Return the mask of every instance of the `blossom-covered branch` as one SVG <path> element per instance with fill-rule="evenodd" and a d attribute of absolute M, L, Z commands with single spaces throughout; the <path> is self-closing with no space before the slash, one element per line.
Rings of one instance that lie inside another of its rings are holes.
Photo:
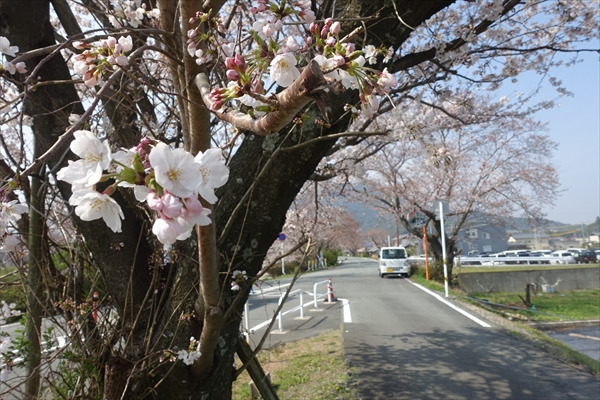
<path fill-rule="evenodd" d="M 257 120 L 250 115 L 236 110 L 216 110 L 215 114 L 220 119 L 230 123 L 239 129 L 253 132 L 259 135 L 264 136 L 278 131 L 290 122 L 310 102 L 318 98 L 327 86 L 327 82 L 317 62 L 313 60 L 290 86 L 274 96 L 277 102 L 277 109 L 266 114 Z M 202 73 L 196 76 L 196 84 L 201 92 L 207 108 L 214 109 L 214 102 L 211 96 L 211 92 L 206 75 Z"/>

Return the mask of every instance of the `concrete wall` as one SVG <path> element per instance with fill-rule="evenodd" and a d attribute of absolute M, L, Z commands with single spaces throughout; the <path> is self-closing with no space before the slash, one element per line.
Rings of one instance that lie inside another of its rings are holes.
<path fill-rule="evenodd" d="M 595 289 L 600 288 L 600 268 L 555 269 L 550 269 L 546 270 L 542 269 L 518 271 L 492 272 L 462 273 L 458 275 L 459 286 L 467 293 L 512 292 L 524 292 L 527 283 L 533 283 L 537 285 L 537 290 L 542 291 L 542 285 L 550 285 L 555 292 L 583 289 Z"/>

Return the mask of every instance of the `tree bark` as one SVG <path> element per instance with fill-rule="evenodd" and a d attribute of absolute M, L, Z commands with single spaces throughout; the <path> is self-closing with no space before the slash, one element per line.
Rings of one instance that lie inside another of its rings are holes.
<path fill-rule="evenodd" d="M 42 272 L 44 260 L 43 242 L 44 234 L 44 228 L 45 190 L 40 177 L 45 173 L 42 165 L 32 178 L 31 185 L 30 210 L 30 218 L 28 248 L 29 248 L 28 269 L 27 316 L 25 334 L 26 338 L 29 343 L 28 354 L 26 363 L 27 369 L 27 377 L 25 393 L 25 398 L 32 400 L 37 399 L 40 387 L 41 343 L 41 324 L 43 315 L 44 303 L 42 296 L 42 287 L 43 283 Z M 39 155 L 39 144 L 34 142 L 35 155 Z"/>

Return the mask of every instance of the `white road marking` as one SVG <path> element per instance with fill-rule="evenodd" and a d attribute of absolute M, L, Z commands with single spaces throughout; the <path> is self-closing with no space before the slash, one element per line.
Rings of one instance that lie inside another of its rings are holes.
<path fill-rule="evenodd" d="M 460 313 L 472 320 L 481 326 L 488 328 L 492 326 L 481 320 L 447 301 L 441 296 L 434 292 L 416 283 L 409 280 L 409 282 L 432 296 L 443 303 Z"/>
<path fill-rule="evenodd" d="M 350 304 L 348 299 L 343 299 L 339 298 L 338 300 L 342 301 L 343 318 L 343 322 L 346 323 L 351 323 L 352 321 L 351 313 L 350 308 Z"/>

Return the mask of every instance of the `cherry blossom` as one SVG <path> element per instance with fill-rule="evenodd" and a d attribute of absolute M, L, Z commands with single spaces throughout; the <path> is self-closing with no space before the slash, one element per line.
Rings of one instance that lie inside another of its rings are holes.
<path fill-rule="evenodd" d="M 191 196 L 183 200 L 184 206 L 180 215 L 177 219 L 177 223 L 181 226 L 181 232 L 177 238 L 177 240 L 184 240 L 188 238 L 192 230 L 195 225 L 204 226 L 208 225 L 212 222 L 209 217 L 211 210 L 203 207 L 196 196 Z"/>
<path fill-rule="evenodd" d="M 68 166 L 58 171 L 57 178 L 74 185 L 91 186 L 95 184 L 101 179 L 103 171 L 108 168 L 112 159 L 111 151 L 107 141 L 100 141 L 91 131 L 81 130 L 74 133 L 75 140 L 71 142 L 70 149 L 82 159 L 74 161 L 70 161 Z"/>
<path fill-rule="evenodd" d="M 165 143 L 159 142 L 152 150 L 149 155 L 149 161 L 154 169 L 156 182 L 165 189 L 174 194 L 181 197 L 190 197 L 198 185 L 198 176 L 194 168 L 194 159 L 191 154 L 182 149 L 171 149 Z"/>
<path fill-rule="evenodd" d="M 379 105 L 379 99 L 373 94 L 371 94 L 366 96 L 364 101 L 362 102 L 361 109 L 364 115 L 368 117 L 369 118 L 373 118 L 374 114 L 378 111 Z"/>
<path fill-rule="evenodd" d="M 244 284 L 248 279 L 248 277 L 246 271 L 234 270 L 232 274 L 231 289 L 233 291 L 239 291 L 241 287 L 240 285 Z"/>
<path fill-rule="evenodd" d="M 159 216 L 155 221 L 152 227 L 152 231 L 154 235 L 156 235 L 159 241 L 164 244 L 167 245 L 173 244 L 177 239 L 183 232 L 181 225 L 175 220 L 164 216 Z"/>
<path fill-rule="evenodd" d="M 264 82 L 266 78 L 282 87 L 289 87 L 299 77 L 301 68 L 310 64 L 312 56 L 317 61 L 331 84 L 339 83 L 346 90 L 358 89 L 363 100 L 376 87 L 376 95 L 383 96 L 392 88 L 388 85 L 377 85 L 378 72 L 365 66 L 367 57 L 370 64 L 376 63 L 379 54 L 386 54 L 386 60 L 390 60 L 393 50 L 380 49 L 368 44 L 364 50 L 356 50 L 355 44 L 338 38 L 341 28 L 340 22 L 327 17 L 324 22 L 314 22 L 313 4 L 309 1 L 301 0 L 291 3 L 282 3 L 262 1 L 249 9 L 256 17 L 249 32 L 250 38 L 265 49 L 260 51 L 254 50 L 241 58 L 250 60 L 249 65 L 242 68 L 231 66 L 229 62 L 233 50 L 229 42 L 227 48 L 230 54 L 225 54 L 223 46 L 219 47 L 212 44 L 212 35 L 201 33 L 200 28 L 211 30 L 220 25 L 218 19 L 199 12 L 190 22 L 199 24 L 188 32 L 188 53 L 196 58 L 197 63 L 217 63 L 219 59 L 213 56 L 220 52 L 227 68 L 226 75 L 230 82 L 227 88 L 209 88 L 210 96 L 204 96 L 207 106 L 212 110 L 220 110 L 233 99 L 238 99 L 240 103 L 251 108 L 248 112 L 252 118 L 260 118 L 271 108 L 278 106 L 261 101 L 259 95 L 266 95 L 253 89 L 267 86 Z M 292 19 L 294 24 L 307 24 L 310 35 L 302 38 L 294 29 L 284 30 L 285 21 Z M 202 48 L 197 50 L 202 39 L 204 40 Z M 359 109 L 371 109 L 370 104 Z M 390 78 L 385 83 L 393 83 Z"/>
<path fill-rule="evenodd" d="M 5 54 L 11 57 L 16 57 L 16 53 L 20 50 L 18 46 L 12 46 L 10 45 L 10 41 L 5 37 L 4 36 L 0 36 L 0 52 L 1 54 Z"/>
<path fill-rule="evenodd" d="M 113 198 L 106 194 L 98 192 L 94 190 L 81 190 L 73 193 L 69 200 L 69 204 L 76 206 L 75 210 L 75 214 L 85 221 L 90 221 L 102 218 L 109 228 L 114 232 L 121 232 L 121 220 L 124 219 L 124 215 L 119 205 Z"/>
<path fill-rule="evenodd" d="M 166 192 L 162 197 L 161 202 L 162 206 L 160 211 L 169 218 L 176 218 L 180 216 L 183 208 L 183 204 L 179 198 L 170 193 Z"/>
<path fill-rule="evenodd" d="M 146 10 L 146 4 L 143 4 L 141 0 L 110 0 L 111 10 L 108 16 L 110 23 L 116 28 L 121 28 L 125 26 L 130 26 L 137 29 L 143 22 L 144 17 L 148 17 L 150 19 L 157 19 L 160 14 L 159 9 L 156 8 L 149 11 Z"/>
<path fill-rule="evenodd" d="M 28 208 L 26 205 L 20 204 L 17 200 L 13 200 L 8 202 L 2 202 L 0 213 L 0 229 L 4 230 L 11 224 L 21 219 L 21 214 L 28 212 Z"/>
<path fill-rule="evenodd" d="M 24 62 L 17 62 L 16 64 L 9 61 L 3 61 L 0 67 L 0 71 L 4 70 L 8 71 L 12 76 L 17 72 L 23 74 L 27 72 Z M 10 57 L 16 57 L 16 53 L 20 50 L 18 46 L 11 46 L 9 41 L 5 36 L 0 36 L 0 55 L 4 54 Z"/>
<path fill-rule="evenodd" d="M 280 86 L 285 87 L 291 85 L 300 73 L 296 67 L 297 61 L 293 54 L 289 53 L 285 53 L 276 56 L 270 63 L 271 68 L 270 73 L 271 80 L 275 82 Z"/>
<path fill-rule="evenodd" d="M 224 164 L 221 151 L 217 149 L 207 149 L 204 153 L 200 152 L 196 155 L 195 160 L 196 167 L 199 172 L 202 180 L 195 190 L 208 202 L 213 204 L 218 200 L 214 193 L 214 189 L 221 187 L 227 182 L 229 175 L 229 170 Z"/>
<path fill-rule="evenodd" d="M 130 35 L 126 37 L 122 36 L 117 39 L 110 35 L 107 39 L 102 40 L 95 44 L 83 42 L 74 42 L 73 47 L 84 51 L 80 54 L 75 55 L 73 66 L 75 72 L 82 77 L 86 86 L 91 87 L 103 83 L 104 77 L 111 74 L 117 67 L 124 67 L 128 65 L 128 57 L 124 54 L 131 51 L 133 47 L 133 41 Z"/>
<path fill-rule="evenodd" d="M 116 232 L 120 230 L 123 213 L 119 206 L 110 196 L 118 187 L 133 188 L 136 200 L 146 203 L 148 207 L 157 214 L 151 230 L 162 244 L 169 245 L 178 240 L 184 240 L 190 236 L 195 225 L 209 225 L 211 221 L 209 217 L 211 210 L 203 207 L 198 197 L 199 195 L 211 204 L 218 200 L 213 191 L 227 182 L 229 172 L 219 149 L 208 149 L 204 153 L 199 152 L 195 158 L 182 148 L 172 149 L 164 143 L 148 138 L 143 138 L 137 146 L 128 150 L 120 150 L 112 155 L 107 141 L 101 142 L 91 131 L 77 131 L 71 147 L 74 153 L 82 158 L 76 161 L 70 161 L 68 166 L 61 169 L 57 175 L 58 179 L 71 183 L 73 192 L 68 204 L 76 206 L 75 213 L 84 220 L 104 219 L 108 226 Z M 102 193 L 97 192 L 93 187 L 104 178 L 111 178 L 115 181 Z"/>
<path fill-rule="evenodd" d="M 377 82 L 377 83 L 381 88 L 385 90 L 390 89 L 396 86 L 397 84 L 396 76 L 388 72 L 387 68 L 385 68 L 381 73 Z"/>
<path fill-rule="evenodd" d="M 191 365 L 201 356 L 200 347 L 200 342 L 192 336 L 190 339 L 190 344 L 187 350 L 179 350 L 177 353 L 177 358 L 183 361 L 187 365 Z"/>
<path fill-rule="evenodd" d="M 15 251 L 20 244 L 20 242 L 18 238 L 13 235 L 6 233 L 0 239 L 0 253 L 7 253 Z"/>
<path fill-rule="evenodd" d="M 14 251 L 20 244 L 19 239 L 8 232 L 11 226 L 21 219 L 21 214 L 28 212 L 28 206 L 21 204 L 16 200 L 13 200 L 8 202 L 2 202 L 0 209 L 0 253 L 6 253 Z"/>

